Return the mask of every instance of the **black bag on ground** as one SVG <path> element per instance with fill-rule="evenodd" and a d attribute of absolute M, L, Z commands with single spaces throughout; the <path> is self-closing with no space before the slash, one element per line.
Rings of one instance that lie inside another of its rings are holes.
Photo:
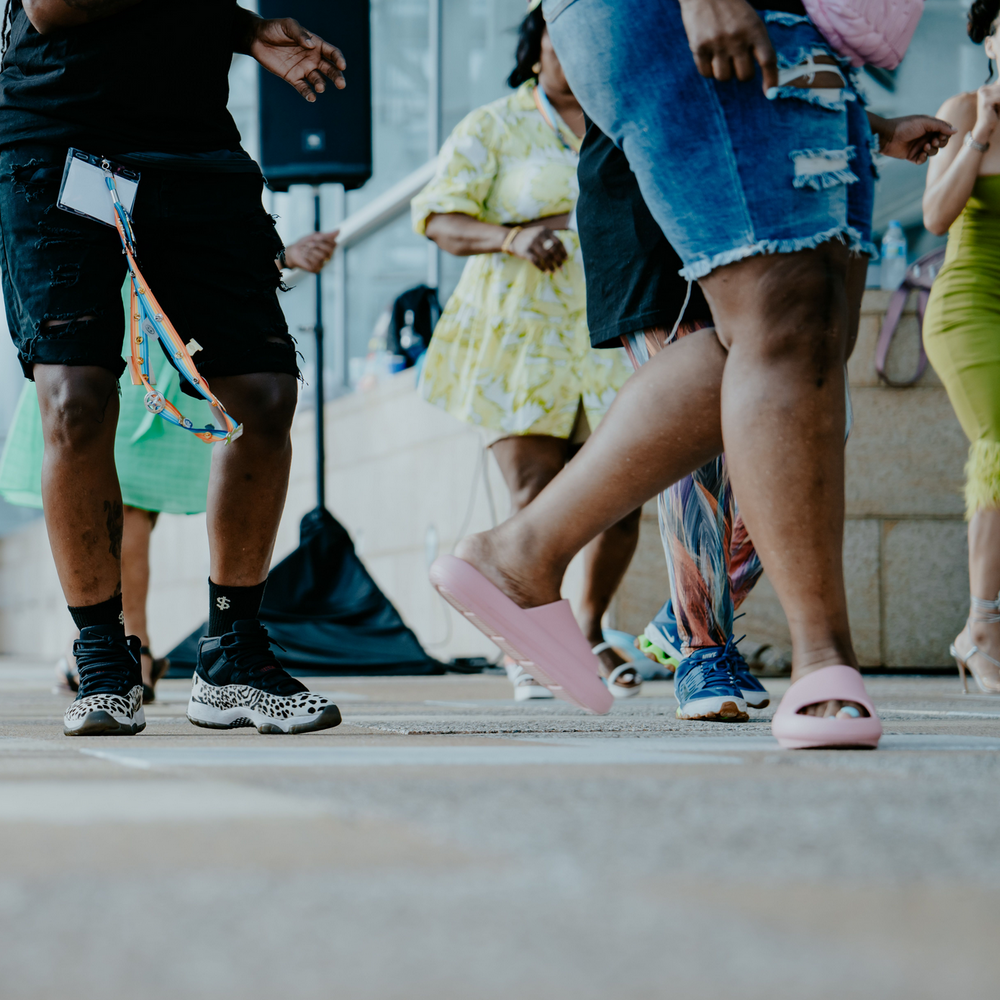
<path fill-rule="evenodd" d="M 412 367 L 429 345 L 434 329 L 442 311 L 436 290 L 426 285 L 419 285 L 404 292 L 397 297 L 393 305 L 386 338 L 388 351 L 406 358 L 406 368 Z"/>
<path fill-rule="evenodd" d="M 270 572 L 260 616 L 271 638 L 286 649 L 276 651 L 282 663 L 296 673 L 308 671 L 324 674 L 364 675 L 441 674 L 446 666 L 429 656 L 365 569 L 345 528 L 326 510 L 318 507 L 303 517 L 300 527 L 300 546 Z M 198 640 L 206 633 L 206 622 L 168 654 L 171 664 L 170 676 L 190 676 L 196 663 Z"/>

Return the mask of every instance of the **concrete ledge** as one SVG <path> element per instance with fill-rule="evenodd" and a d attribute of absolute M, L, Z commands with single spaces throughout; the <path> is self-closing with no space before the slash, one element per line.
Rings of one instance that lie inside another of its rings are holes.
<path fill-rule="evenodd" d="M 967 605 L 966 554 L 961 492 L 966 443 L 943 389 L 929 372 L 914 389 L 886 389 L 874 376 L 874 347 L 888 293 L 867 292 L 857 349 L 849 367 L 856 421 L 847 450 L 847 519 L 844 552 L 850 614 L 863 664 L 905 667 L 946 665 L 948 643 L 961 627 Z M 434 656 L 496 654 L 493 646 L 435 596 L 426 579 L 427 564 L 439 553 L 450 551 L 461 532 L 482 530 L 508 513 L 507 491 L 493 459 L 483 462 L 480 432 L 427 405 L 416 395 L 413 371 L 400 374 L 370 392 L 327 403 L 327 504 L 348 529 L 371 572 Z M 73 634 L 51 559 L 42 521 L 0 540 L 0 651 L 56 657 Z M 204 517 L 163 516 L 153 536 L 150 625 L 156 649 L 168 649 L 206 616 L 208 564 Z M 645 505 L 639 549 L 612 608 L 611 624 L 631 632 L 641 631 L 670 592 L 653 504 Z M 293 428 L 294 457 L 288 500 L 276 545 L 275 562 L 296 547 L 300 517 L 314 506 L 313 410 L 301 410 Z M 766 578 L 747 602 L 739 627 L 755 641 L 788 646 L 787 623 Z M 891 361 L 905 370 L 916 350 L 911 300 Z M 578 563 L 568 573 L 566 591 L 572 600 L 581 583 Z"/>

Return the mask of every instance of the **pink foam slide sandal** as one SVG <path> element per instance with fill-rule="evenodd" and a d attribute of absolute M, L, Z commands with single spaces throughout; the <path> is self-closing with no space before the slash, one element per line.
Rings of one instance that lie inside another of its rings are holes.
<path fill-rule="evenodd" d="M 772 732 L 782 748 L 789 749 L 824 748 L 876 748 L 882 733 L 882 727 L 859 672 L 851 667 L 837 665 L 819 669 L 794 682 L 783 696 L 772 720 Z M 799 714 L 799 710 L 807 706 L 831 700 L 850 701 L 862 705 L 869 713 L 869 717 L 853 718 L 821 717 Z"/>
<path fill-rule="evenodd" d="M 615 700 L 600 678 L 600 664 L 578 625 L 567 599 L 530 609 L 521 609 L 470 564 L 454 556 L 446 555 L 435 560 L 430 570 L 430 580 L 441 596 L 533 677 L 560 698 L 594 714 L 607 714 Z"/>

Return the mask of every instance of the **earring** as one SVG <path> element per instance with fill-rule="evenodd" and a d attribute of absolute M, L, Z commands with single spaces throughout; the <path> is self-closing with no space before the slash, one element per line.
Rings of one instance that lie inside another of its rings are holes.
<path fill-rule="evenodd" d="M 532 72 L 537 76 L 541 71 L 542 67 L 540 61 L 537 61 L 532 67 Z"/>
<path fill-rule="evenodd" d="M 993 59 L 988 58 L 988 75 L 985 81 L 984 80 L 984 85 L 989 83 L 993 77 L 994 73 Z"/>

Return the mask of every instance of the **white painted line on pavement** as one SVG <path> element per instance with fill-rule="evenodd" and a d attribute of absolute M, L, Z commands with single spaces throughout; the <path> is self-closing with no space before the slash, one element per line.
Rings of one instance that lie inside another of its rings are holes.
<path fill-rule="evenodd" d="M 248 819 L 271 815 L 321 816 L 329 812 L 323 803 L 265 789 L 251 788 L 219 781 L 163 779 L 158 780 L 142 779 L 89 780 L 81 778 L 70 781 L 58 780 L 0 781 L 0 823 L 29 822 L 62 825 L 133 822 L 138 823 Z"/>
<path fill-rule="evenodd" d="M 741 752 L 782 751 L 773 736 L 724 736 L 718 737 L 693 735 L 662 736 L 647 738 L 623 737 L 619 738 L 567 737 L 521 734 L 512 738 L 520 743 L 541 741 L 562 746 L 573 744 L 593 744 L 605 742 L 624 742 L 628 740 L 643 744 L 654 744 L 675 752 Z M 884 751 L 908 751 L 921 750 L 944 751 L 1000 751 L 1000 738 L 946 734 L 889 734 L 882 737 L 878 749 Z"/>
<path fill-rule="evenodd" d="M 129 767 L 145 769 L 160 767 L 255 767 L 484 766 L 585 765 L 589 766 L 650 764 L 657 765 L 737 765 L 743 763 L 740 757 L 670 751 L 639 741 L 598 740 L 579 745 L 512 744 L 507 746 L 402 746 L 240 747 L 155 747 L 124 750 L 79 750 L 83 754 Z"/>
<path fill-rule="evenodd" d="M 984 713 L 961 711 L 940 710 L 938 711 L 883 707 L 880 711 L 930 717 L 941 717 L 966 718 L 992 720 L 1000 720 L 1000 713 Z"/>

